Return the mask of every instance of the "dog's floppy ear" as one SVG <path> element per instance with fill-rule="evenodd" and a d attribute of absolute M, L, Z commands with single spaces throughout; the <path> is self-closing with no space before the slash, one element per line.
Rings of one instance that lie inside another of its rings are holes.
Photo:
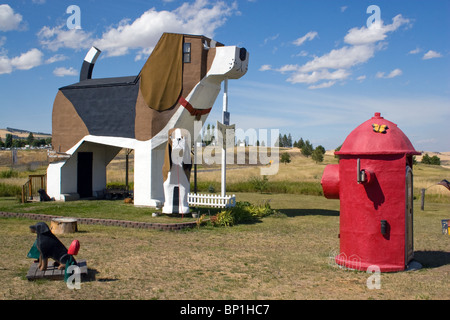
<path fill-rule="evenodd" d="M 50 232 L 50 230 L 47 224 L 43 222 L 40 222 L 35 225 L 36 229 L 36 233 L 41 234 L 48 232 Z"/>
<path fill-rule="evenodd" d="M 163 111 L 171 108 L 177 104 L 183 88 L 183 48 L 184 36 L 180 34 L 164 33 L 151 54 L 141 71 L 140 76 L 140 89 L 147 106 L 158 111 Z"/>

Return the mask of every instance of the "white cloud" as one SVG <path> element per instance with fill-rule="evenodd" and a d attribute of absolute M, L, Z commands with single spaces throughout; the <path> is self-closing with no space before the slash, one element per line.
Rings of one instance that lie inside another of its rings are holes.
<path fill-rule="evenodd" d="M 289 82 L 294 83 L 305 83 L 310 84 L 318 82 L 324 80 L 333 80 L 334 83 L 337 80 L 343 80 L 347 78 L 350 74 L 349 72 L 344 69 L 339 69 L 333 72 L 331 72 L 326 69 L 319 70 L 309 73 L 299 72 L 295 73 L 290 77 L 288 79 Z"/>
<path fill-rule="evenodd" d="M 373 24 L 368 28 L 364 26 L 360 28 L 353 28 L 349 30 L 343 40 L 347 45 L 316 57 L 301 66 L 297 65 L 286 65 L 279 68 L 273 69 L 281 73 L 291 72 L 293 74 L 286 80 L 293 83 L 319 84 L 309 86 L 309 88 L 313 89 L 330 87 L 338 81 L 342 81 L 348 78 L 351 74 L 350 69 L 358 65 L 365 63 L 375 56 L 375 52 L 385 47 L 385 41 L 387 34 L 396 30 L 401 26 L 410 24 L 410 20 L 404 18 L 399 14 L 393 18 L 391 24 L 385 25 L 382 22 Z M 306 40 L 312 40 L 317 36 L 317 32 L 309 32 L 309 33 L 293 42 L 301 46 Z M 387 76 L 380 74 L 381 77 L 387 77 L 392 78 L 401 75 L 401 69 L 396 69 Z M 366 78 L 357 78 L 360 81 Z"/>
<path fill-rule="evenodd" d="M 266 44 L 270 41 L 272 41 L 276 40 L 279 36 L 279 34 L 276 34 L 276 35 L 268 37 L 264 39 L 264 45 Z"/>
<path fill-rule="evenodd" d="M 46 64 L 49 64 L 57 62 L 66 60 L 67 58 L 67 56 L 60 54 L 56 54 L 45 61 Z"/>
<path fill-rule="evenodd" d="M 41 44 L 46 48 L 52 51 L 56 51 L 62 48 L 66 48 L 78 50 L 81 49 L 86 49 L 91 47 L 93 42 L 92 38 L 92 34 L 88 33 L 83 30 L 77 29 L 68 30 L 65 25 L 64 25 L 51 28 L 45 25 L 37 34 Z"/>
<path fill-rule="evenodd" d="M 357 76 L 357 80 L 361 82 L 365 80 L 366 79 L 366 75 L 363 75 L 358 77 Z"/>
<path fill-rule="evenodd" d="M 341 12 L 345 12 L 348 7 L 349 6 L 343 6 L 340 8 Z"/>
<path fill-rule="evenodd" d="M 302 72 L 309 72 L 321 69 L 328 68 L 333 69 L 346 68 L 346 69 L 365 62 L 374 56 L 375 48 L 374 46 L 364 45 L 360 45 L 356 46 L 346 46 L 339 49 L 334 49 L 328 53 L 320 57 L 316 57 L 311 61 L 308 62 L 299 69 Z"/>
<path fill-rule="evenodd" d="M 368 28 L 364 26 L 360 28 L 354 28 L 350 29 L 344 39 L 345 42 L 349 44 L 354 45 L 372 44 L 379 41 L 384 40 L 387 36 L 387 32 L 392 32 L 396 30 L 401 26 L 410 24 L 410 20 L 403 18 L 401 13 L 393 18 L 392 24 L 386 25 L 382 23 L 374 23 Z"/>
<path fill-rule="evenodd" d="M 265 64 L 267 65 L 262 65 L 259 70 L 260 71 L 266 71 L 271 70 L 271 65 L 269 65 Z"/>
<path fill-rule="evenodd" d="M 126 19 L 119 22 L 117 26 L 111 27 L 98 38 L 94 38 L 92 34 L 81 30 L 67 30 L 62 26 L 51 28 L 46 26 L 41 29 L 38 34 L 41 44 L 48 49 L 55 51 L 61 48 L 80 49 L 86 49 L 94 45 L 103 51 L 106 57 L 127 55 L 131 50 L 138 50 L 136 60 L 142 59 L 144 55 L 148 55 L 153 49 L 163 32 L 198 34 L 213 37 L 215 30 L 224 24 L 229 16 L 236 12 L 236 3 L 229 5 L 221 1 L 212 4 L 207 0 L 197 0 L 193 3 L 185 3 L 173 11 L 158 11 L 154 8 L 150 9 L 133 21 Z"/>
<path fill-rule="evenodd" d="M 76 76 L 79 74 L 77 70 L 76 71 L 73 67 L 67 68 L 61 67 L 57 67 L 53 72 L 54 75 L 59 77 L 70 76 Z"/>
<path fill-rule="evenodd" d="M 417 49 L 414 49 L 410 51 L 409 50 L 409 54 L 417 54 L 421 52 L 421 49 L 419 48 L 415 48 Z"/>
<path fill-rule="evenodd" d="M 328 81 L 330 82 L 325 82 L 318 85 L 313 85 L 308 87 L 308 89 L 316 89 L 327 88 L 332 86 L 337 82 L 335 81 Z"/>
<path fill-rule="evenodd" d="M 24 53 L 17 57 L 12 58 L 11 61 L 11 65 L 17 69 L 22 70 L 28 70 L 32 68 L 36 67 L 42 64 L 43 53 L 39 50 L 35 48 L 34 48 L 25 53 Z"/>
<path fill-rule="evenodd" d="M 23 70 L 28 70 L 38 66 L 42 64 L 43 58 L 43 53 L 39 50 L 34 48 L 23 54 L 19 56 L 12 58 L 8 57 L 5 52 L 0 52 L 0 74 L 7 74 L 11 73 L 14 69 Z"/>
<path fill-rule="evenodd" d="M 9 57 L 4 56 L 0 56 L 0 74 L 8 74 L 12 72 L 13 70 L 13 68 L 11 64 L 10 59 L 7 58 Z"/>
<path fill-rule="evenodd" d="M 392 71 L 387 75 L 386 76 L 384 72 L 377 72 L 376 77 L 377 78 L 385 78 L 387 79 L 396 77 L 402 75 L 402 70 L 397 68 Z"/>
<path fill-rule="evenodd" d="M 19 13 L 14 13 L 14 10 L 7 4 L 3 4 L 1 5 L 0 6 L 0 31 L 5 31 L 18 30 L 22 21 L 22 17 Z"/>
<path fill-rule="evenodd" d="M 300 51 L 298 54 L 292 55 L 295 57 L 306 57 L 308 54 L 308 52 L 304 50 Z"/>
<path fill-rule="evenodd" d="M 438 58 L 442 57 L 442 54 L 439 53 L 435 51 L 431 50 L 430 50 L 426 53 L 425 53 L 422 59 L 425 60 L 436 58 Z"/>
<path fill-rule="evenodd" d="M 294 41 L 293 40 L 293 44 L 297 46 L 301 46 L 305 41 L 310 41 L 317 37 L 318 35 L 319 34 L 315 31 L 311 31 L 304 35 L 304 36 L 299 38 Z"/>

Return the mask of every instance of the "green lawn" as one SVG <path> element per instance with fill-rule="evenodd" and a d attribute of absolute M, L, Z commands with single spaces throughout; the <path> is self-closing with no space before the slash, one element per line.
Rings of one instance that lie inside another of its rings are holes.
<path fill-rule="evenodd" d="M 88 260 L 89 279 L 82 281 L 80 290 L 69 290 L 63 281 L 27 281 L 25 276 L 32 261 L 25 257 L 36 236 L 28 232 L 28 226 L 36 221 L 14 218 L 0 218 L 0 273 L 2 280 L 0 295 L 1 299 L 88 299 L 92 300 L 123 299 L 158 299 L 162 300 L 231 299 L 363 299 L 450 299 L 449 283 L 450 263 L 450 236 L 441 233 L 441 219 L 449 217 L 449 205 L 444 203 L 428 203 L 424 211 L 420 211 L 420 202 L 416 199 L 414 224 L 415 257 L 424 267 L 418 271 L 381 274 L 381 289 L 367 289 L 368 273 L 340 269 L 333 262 L 333 257 L 339 250 L 339 201 L 316 196 L 281 194 L 237 193 L 237 200 L 257 204 L 268 202 L 282 213 L 263 218 L 258 222 L 227 227 L 214 227 L 210 225 L 178 232 L 172 232 L 91 225 L 79 225 L 79 233 L 58 236 L 68 246 L 75 237 L 81 242 L 81 248 L 77 258 Z M 0 199 L 0 211 L 18 211 L 64 215 L 152 221 L 151 210 L 126 205 L 119 201 L 96 201 L 21 205 L 10 199 Z"/>

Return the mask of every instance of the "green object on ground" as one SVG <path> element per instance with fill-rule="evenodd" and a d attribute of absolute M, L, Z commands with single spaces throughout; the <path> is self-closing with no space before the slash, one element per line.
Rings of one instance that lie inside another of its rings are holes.
<path fill-rule="evenodd" d="M 27 255 L 28 258 L 37 259 L 39 259 L 40 255 L 40 253 L 37 247 L 37 241 L 36 239 L 33 245 L 30 249 Z"/>

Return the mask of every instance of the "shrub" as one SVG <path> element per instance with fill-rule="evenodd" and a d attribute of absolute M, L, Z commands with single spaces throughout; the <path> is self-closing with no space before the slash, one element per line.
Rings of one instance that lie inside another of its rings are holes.
<path fill-rule="evenodd" d="M 248 202 L 237 202 L 235 207 L 226 209 L 219 212 L 211 222 L 216 226 L 230 226 L 241 223 L 249 223 L 257 221 L 262 218 L 270 215 L 277 212 L 271 208 L 268 202 L 262 205 L 253 205 Z"/>
<path fill-rule="evenodd" d="M 321 149 L 317 148 L 312 152 L 312 158 L 316 163 L 323 162 L 324 156 L 323 157 L 324 153 Z"/>
<path fill-rule="evenodd" d="M 21 187 L 20 186 L 10 185 L 4 183 L 0 183 L 0 197 L 10 197 L 17 196 L 21 195 L 22 191 Z"/>
<path fill-rule="evenodd" d="M 259 179 L 257 178 L 251 178 L 247 180 L 227 184 L 226 188 L 227 192 L 263 192 L 270 193 L 293 194 L 314 195 L 319 196 L 323 196 L 323 190 L 320 182 L 300 181 L 268 181 L 264 182 L 264 178 L 260 181 L 254 181 Z M 220 182 L 208 181 L 199 181 L 197 187 L 197 192 L 208 192 L 210 185 L 214 187 L 214 190 L 221 190 Z M 192 193 L 194 189 L 192 182 L 191 187 Z"/>
<path fill-rule="evenodd" d="M 253 188 L 261 193 L 262 193 L 267 190 L 268 184 L 268 180 L 267 176 L 262 176 L 262 178 L 255 176 L 250 179 L 250 183 L 251 183 Z"/>
<path fill-rule="evenodd" d="M 116 189 L 125 190 L 126 188 L 126 184 L 122 182 L 108 182 L 106 186 L 106 189 Z M 129 182 L 129 189 L 132 190 L 133 190 L 134 186 L 134 182 Z"/>
<path fill-rule="evenodd" d="M 291 162 L 291 158 L 289 153 L 285 152 L 281 155 L 281 157 L 280 161 L 285 164 L 286 164 Z"/>
<path fill-rule="evenodd" d="M 422 158 L 421 163 L 433 165 L 440 165 L 440 158 L 436 156 L 437 155 L 431 157 L 427 154 L 425 154 Z"/>
<path fill-rule="evenodd" d="M 19 172 L 11 169 L 9 170 L 0 172 L 0 178 L 15 178 L 19 177 Z"/>
<path fill-rule="evenodd" d="M 216 216 L 215 223 L 215 225 L 222 226 L 230 226 L 234 225 L 234 221 L 231 210 L 222 210 L 224 211 L 220 211 Z"/>

